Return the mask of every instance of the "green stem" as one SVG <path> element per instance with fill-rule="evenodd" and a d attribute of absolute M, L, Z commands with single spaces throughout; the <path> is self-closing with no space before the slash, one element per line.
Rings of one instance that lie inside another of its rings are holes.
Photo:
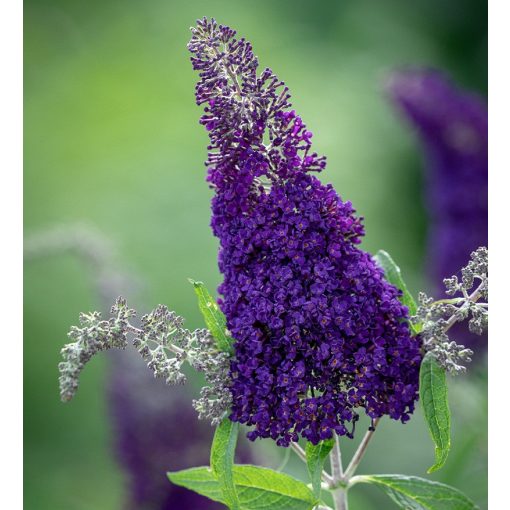
<path fill-rule="evenodd" d="M 331 467 L 332 473 L 332 485 L 334 488 L 332 492 L 335 510 L 348 510 L 347 493 L 345 486 L 343 486 L 344 477 L 339 435 L 335 434 L 334 436 L 335 444 L 330 454 Z"/>
<path fill-rule="evenodd" d="M 344 487 L 339 487 L 332 492 L 335 510 L 348 510 L 347 491 Z"/>
<path fill-rule="evenodd" d="M 348 482 L 355 472 L 365 453 L 369 443 L 373 436 L 378 423 L 380 419 L 379 418 L 374 421 L 372 430 L 367 431 L 360 444 L 352 459 L 347 468 L 344 475 L 344 479 Z"/>
<path fill-rule="evenodd" d="M 348 510 L 347 492 L 350 487 L 363 479 L 363 476 L 353 476 L 364 455 L 371 440 L 376 427 L 380 419 L 375 419 L 373 425 L 373 429 L 367 431 L 352 459 L 345 471 L 343 470 L 339 436 L 335 434 L 334 438 L 335 443 L 330 455 L 331 468 L 332 472 L 330 477 L 324 470 L 322 473 L 322 480 L 324 483 L 324 487 L 330 490 L 333 498 L 335 510 Z M 306 464 L 306 452 L 296 443 L 292 442 L 291 447 Z"/>
<path fill-rule="evenodd" d="M 339 438 L 338 434 L 334 434 L 335 443 L 330 455 L 332 475 L 333 477 L 333 481 L 335 484 L 343 480 L 343 472 L 342 459 Z"/>
<path fill-rule="evenodd" d="M 458 312 L 453 314 L 448 320 L 444 329 L 444 332 L 448 331 L 459 319 L 462 315 L 460 312 L 468 308 L 469 308 L 470 304 L 476 302 L 480 299 L 482 295 L 485 290 L 485 282 L 482 282 L 471 294 L 466 297 L 465 302 L 459 309 Z"/>

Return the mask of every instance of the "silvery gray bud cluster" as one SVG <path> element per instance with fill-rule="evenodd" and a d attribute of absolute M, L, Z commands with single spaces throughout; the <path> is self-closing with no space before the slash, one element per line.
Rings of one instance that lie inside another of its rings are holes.
<path fill-rule="evenodd" d="M 454 275 L 450 278 L 445 279 L 446 293 L 451 298 L 436 301 L 421 292 L 419 296 L 419 305 L 416 316 L 412 318 L 413 323 L 421 325 L 421 334 L 425 351 L 433 353 L 439 364 L 452 374 L 463 373 L 466 369 L 465 364 L 471 361 L 472 351 L 457 343 L 449 338 L 447 332 L 455 323 L 469 319 L 469 328 L 472 332 L 480 335 L 487 329 L 488 323 L 488 251 L 486 247 L 481 247 L 472 253 L 470 261 L 461 271 L 461 279 Z"/>
<path fill-rule="evenodd" d="M 86 363 L 98 352 L 114 348 L 126 348 L 128 344 L 128 333 L 134 334 L 133 344 L 156 377 L 165 379 L 167 384 L 182 384 L 187 380 L 181 370 L 185 360 L 197 371 L 203 372 L 207 383 L 201 390 L 199 399 L 192 402 L 201 419 L 209 419 L 213 425 L 217 425 L 231 406 L 231 397 L 229 389 L 229 355 L 218 350 L 214 339 L 207 329 L 199 329 L 192 332 L 184 327 L 184 319 L 163 305 L 159 305 L 152 311 L 142 317 L 140 329 L 132 325 L 128 320 L 136 315 L 135 311 L 127 307 L 126 301 L 122 298 L 118 298 L 111 310 L 112 316 L 109 320 L 102 320 L 99 311 L 80 315 L 81 328 L 73 326 L 68 336 L 73 342 L 66 345 L 61 352 L 64 359 L 59 365 L 61 397 L 63 401 L 70 401 L 74 396 L 78 387 L 79 376 Z"/>
<path fill-rule="evenodd" d="M 134 310 L 128 308 L 125 300 L 118 298 L 111 310 L 112 316 L 109 320 L 102 320 L 100 312 L 81 313 L 79 319 L 81 327 L 73 326 L 67 336 L 74 341 L 67 344 L 61 351 L 63 360 L 58 366 L 60 374 L 59 381 L 61 398 L 64 402 L 71 400 L 77 392 L 79 376 L 86 363 L 98 352 L 114 348 L 126 348 L 128 344 L 127 334 L 128 332 L 129 318 L 135 314 Z"/>
<path fill-rule="evenodd" d="M 183 327 L 184 319 L 163 305 L 158 305 L 158 307 L 148 314 L 143 316 L 141 320 L 141 329 L 134 339 L 133 344 L 146 362 L 149 369 L 154 372 L 155 377 L 164 378 L 167 384 L 182 384 L 186 381 L 186 377 L 180 370 L 187 356 L 186 350 L 191 338 L 191 332 Z"/>
<path fill-rule="evenodd" d="M 191 350 L 190 363 L 196 370 L 203 372 L 208 386 L 202 387 L 199 399 L 193 401 L 193 406 L 198 413 L 200 419 L 209 420 L 214 427 L 219 424 L 227 411 L 231 408 L 232 402 L 231 393 L 229 389 L 230 379 L 229 373 L 230 361 L 230 356 L 224 352 L 218 351 L 214 339 L 208 330 L 204 329 L 195 331 L 193 349 Z"/>

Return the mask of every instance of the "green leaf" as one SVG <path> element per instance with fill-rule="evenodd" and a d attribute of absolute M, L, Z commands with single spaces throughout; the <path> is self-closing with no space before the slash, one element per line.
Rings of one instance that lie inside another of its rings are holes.
<path fill-rule="evenodd" d="M 429 473 L 437 470 L 443 466 L 446 461 L 450 448 L 451 441 L 450 434 L 450 413 L 448 405 L 448 400 L 446 378 L 446 373 L 444 369 L 440 367 L 432 353 L 427 353 L 422 361 L 420 371 L 420 398 L 424 412 L 425 419 L 428 425 L 429 431 L 435 446 L 435 464 L 427 470 Z"/>
<path fill-rule="evenodd" d="M 310 475 L 314 494 L 318 497 L 320 497 L 321 489 L 321 477 L 324 463 L 328 456 L 334 445 L 334 439 L 322 441 L 316 445 L 314 445 L 308 441 L 305 448 L 307 468 Z"/>
<path fill-rule="evenodd" d="M 351 478 L 351 485 L 359 483 L 365 483 L 374 484 L 378 486 L 400 507 L 406 510 L 475 510 L 478 508 L 470 499 L 457 489 L 441 483 L 412 476 L 396 475 L 363 475 Z"/>
<path fill-rule="evenodd" d="M 211 448 L 210 463 L 213 474 L 218 481 L 222 494 L 224 500 L 231 510 L 239 510 L 239 502 L 233 478 L 233 473 L 234 457 L 239 429 L 239 424 L 231 421 L 225 417 L 216 429 Z"/>
<path fill-rule="evenodd" d="M 379 250 L 374 257 L 377 263 L 384 271 L 386 279 L 393 285 L 403 292 L 400 301 L 408 308 L 410 316 L 414 316 L 417 310 L 417 306 L 415 301 L 408 289 L 403 279 L 401 271 L 389 254 L 383 250 Z M 411 330 L 416 334 L 421 331 L 421 326 L 414 324 L 410 324 Z"/>
<path fill-rule="evenodd" d="M 219 308 L 219 307 L 203 283 L 190 279 L 198 299 L 199 308 L 204 318 L 207 327 L 215 339 L 218 347 L 222 351 L 230 353 L 233 353 L 233 339 L 227 334 L 226 323 L 226 318 Z"/>
<path fill-rule="evenodd" d="M 240 503 L 240 510 L 310 510 L 318 504 L 318 500 L 307 486 L 302 482 L 286 474 L 277 472 L 269 469 L 250 465 L 234 465 L 234 479 Z M 205 466 L 166 474 L 174 484 L 185 487 L 213 500 L 225 504 L 219 484 L 211 470 Z"/>
<path fill-rule="evenodd" d="M 217 502 L 224 503 L 222 491 L 216 478 L 209 467 L 196 467 L 174 472 L 168 472 L 167 475 L 170 481 L 175 484 L 186 488 Z"/>

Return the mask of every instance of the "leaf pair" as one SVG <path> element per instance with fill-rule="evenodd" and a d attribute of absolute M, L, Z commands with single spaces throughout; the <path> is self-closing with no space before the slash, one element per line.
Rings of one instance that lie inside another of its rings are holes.
<path fill-rule="evenodd" d="M 310 510 L 319 503 L 312 492 L 301 482 L 287 475 L 264 468 L 248 465 L 234 466 L 234 479 L 239 495 L 240 510 Z M 361 483 L 376 485 L 381 489 L 401 508 L 408 510 L 474 510 L 478 508 L 472 501 L 459 491 L 447 485 L 413 476 L 395 475 L 363 475 L 354 477 L 351 481 L 351 486 Z M 168 474 L 169 479 L 174 483 L 194 491 L 215 501 L 226 504 L 217 480 L 209 467 L 199 467 Z"/>

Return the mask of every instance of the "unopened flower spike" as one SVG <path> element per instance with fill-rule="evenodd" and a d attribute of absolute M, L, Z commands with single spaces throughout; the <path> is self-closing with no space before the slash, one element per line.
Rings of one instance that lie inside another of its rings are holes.
<path fill-rule="evenodd" d="M 219 351 L 208 330 L 202 329 L 191 331 L 183 327 L 184 319 L 162 304 L 141 318 L 141 327 L 134 326 L 128 321 L 137 313 L 128 307 L 125 300 L 119 296 L 111 310 L 112 317 L 108 320 L 102 320 L 99 311 L 80 315 L 81 328 L 73 326 L 68 337 L 75 341 L 66 345 L 61 351 L 64 360 L 59 364 L 61 397 L 63 401 L 70 401 L 77 391 L 80 374 L 85 365 L 96 353 L 114 348 L 126 348 L 129 342 L 128 335 L 133 336 L 132 343 L 146 362 L 149 369 L 153 371 L 155 377 L 164 379 L 167 384 L 183 384 L 187 379 L 181 370 L 185 360 L 198 371 L 203 372 L 207 385 L 201 389 L 200 398 L 192 402 L 200 417 L 209 421 L 216 426 L 231 406 L 231 396 L 229 390 L 229 360 L 226 354 Z"/>
<path fill-rule="evenodd" d="M 361 408 L 373 419 L 386 415 L 405 422 L 413 411 L 417 396 L 421 340 L 410 335 L 407 310 L 399 301 L 399 291 L 387 282 L 369 254 L 357 248 L 365 231 L 350 202 L 341 199 L 331 185 L 322 184 L 311 172 L 325 169 L 325 158 L 312 151 L 312 134 L 291 106 L 288 88 L 269 68 L 260 72 L 250 42 L 237 38 L 234 30 L 204 18 L 193 29 L 189 47 L 193 66 L 201 76 L 195 90 L 197 103 L 205 106 L 201 122 L 209 133 L 208 180 L 215 191 L 212 203 L 212 230 L 220 240 L 219 266 L 225 279 L 218 289 L 223 298 L 218 301 L 227 318 L 227 326 L 236 342 L 234 357 L 230 364 L 232 404 L 231 420 L 250 425 L 249 439 L 271 437 L 284 447 L 301 436 L 314 443 L 332 437 L 333 433 L 351 436 Z"/>
<path fill-rule="evenodd" d="M 459 281 L 457 274 L 445 279 L 446 294 L 451 298 L 435 301 L 424 293 L 420 293 L 419 300 L 419 306 L 416 316 L 412 318 L 413 322 L 421 324 L 421 335 L 425 351 L 432 353 L 441 366 L 454 375 L 466 371 L 465 364 L 470 362 L 473 351 L 449 338 L 448 331 L 457 323 L 468 319 L 469 329 L 474 334 L 480 335 L 488 328 L 488 251 L 486 247 L 481 247 L 471 253 L 470 262 L 460 270 L 461 277 Z"/>
<path fill-rule="evenodd" d="M 81 327 L 73 326 L 67 336 L 74 342 L 66 344 L 61 351 L 63 360 L 59 365 L 60 378 L 59 378 L 61 398 L 64 402 L 72 399 L 77 391 L 79 375 L 87 362 L 98 352 L 114 348 L 124 349 L 128 344 L 127 336 L 129 319 L 135 312 L 127 307 L 125 299 L 118 298 L 111 311 L 112 317 L 108 320 L 102 320 L 100 312 L 93 312 L 88 314 L 82 313 L 79 318 Z"/>

